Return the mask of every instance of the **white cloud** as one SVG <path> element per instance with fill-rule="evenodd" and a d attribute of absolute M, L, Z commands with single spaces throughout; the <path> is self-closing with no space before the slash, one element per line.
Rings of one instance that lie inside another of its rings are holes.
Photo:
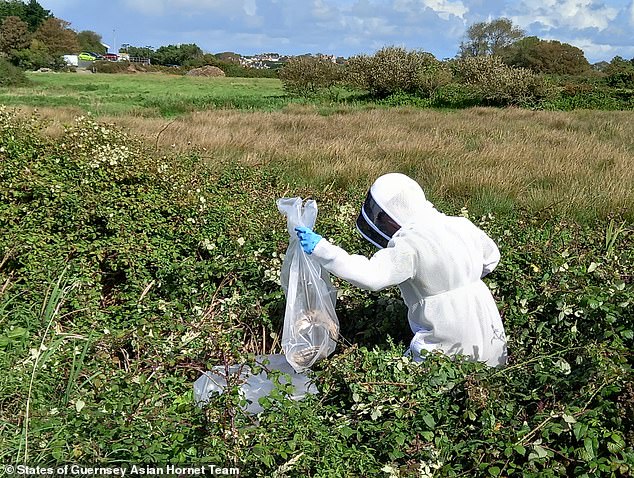
<path fill-rule="evenodd" d="M 255 0 L 241 0 L 237 1 L 225 0 L 126 0 L 127 6 L 140 12 L 148 15 L 159 16 L 166 14 L 172 14 L 176 12 L 177 14 L 195 16 L 201 13 L 210 12 L 228 14 L 235 13 L 236 9 L 240 9 L 249 15 L 251 15 L 250 11 L 255 12 L 256 7 Z"/>
<path fill-rule="evenodd" d="M 451 15 L 464 19 L 465 14 L 469 11 L 462 1 L 438 0 L 423 0 L 423 3 L 429 8 L 438 13 L 439 17 L 447 21 Z"/>
<path fill-rule="evenodd" d="M 627 58 L 634 56 L 634 46 L 624 48 L 622 47 L 597 42 L 591 38 L 583 37 L 585 38 L 574 38 L 565 42 L 580 48 L 584 53 L 587 59 L 592 63 L 601 60 L 609 60 L 618 55 Z"/>
<path fill-rule="evenodd" d="M 243 9 L 248 16 L 255 16 L 257 13 L 257 8 L 256 1 L 254 0 L 245 0 Z"/>
<path fill-rule="evenodd" d="M 458 0 L 395 0 L 393 3 L 394 10 L 402 12 L 406 14 L 415 14 L 427 8 L 431 10 L 438 15 L 438 17 L 444 20 L 449 20 L 450 16 L 455 16 L 461 19 L 464 19 L 464 17 L 469 10 L 462 1 Z"/>
<path fill-rule="evenodd" d="M 335 18 L 338 16 L 336 10 L 322 0 L 314 0 L 311 11 L 312 15 L 317 19 L 322 20 L 327 20 Z"/>
<path fill-rule="evenodd" d="M 634 26 L 634 0 L 633 0 L 629 8 L 630 16 L 629 20 L 631 25 Z"/>
<path fill-rule="evenodd" d="M 601 31 L 606 29 L 617 16 L 620 10 L 592 0 L 534 0 L 529 3 L 524 1 L 515 11 L 521 12 L 511 17 L 516 24 L 525 27 L 538 22 L 547 29 L 561 28 L 565 27 L 575 29 L 595 28 Z"/>

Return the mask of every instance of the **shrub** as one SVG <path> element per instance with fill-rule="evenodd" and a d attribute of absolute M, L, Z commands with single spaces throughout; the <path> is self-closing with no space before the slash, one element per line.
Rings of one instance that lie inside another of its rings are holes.
<path fill-rule="evenodd" d="M 299 56 L 291 59 L 279 72 L 279 77 L 283 83 L 285 89 L 292 93 L 304 96 L 310 96 L 331 88 L 337 85 L 341 79 L 341 66 L 322 58 L 310 56 Z"/>
<path fill-rule="evenodd" d="M 606 81 L 609 86 L 624 88 L 634 88 L 634 62 L 625 60 L 619 56 L 613 58 L 609 65 L 605 68 L 604 72 L 607 76 Z"/>
<path fill-rule="evenodd" d="M 432 105 L 438 107 L 461 108 L 466 108 L 481 105 L 482 99 L 477 89 L 472 86 L 458 83 L 451 83 L 437 89 L 432 98 Z"/>
<path fill-rule="evenodd" d="M 351 85 L 368 91 L 373 96 L 377 98 L 384 98 L 396 93 L 403 93 L 412 94 L 424 97 L 430 97 L 436 89 L 451 81 L 451 72 L 443 63 L 435 59 L 432 54 L 421 51 L 411 51 L 398 47 L 386 47 L 376 52 L 372 57 L 364 55 L 352 57 L 348 62 L 346 70 L 346 81 Z"/>
<path fill-rule="evenodd" d="M 53 57 L 49 52 L 45 44 L 38 40 L 33 39 L 29 48 L 21 50 L 13 51 L 11 57 L 12 62 L 24 70 L 36 70 L 40 68 L 55 68 L 61 65 L 62 61 L 61 57 L 57 58 Z"/>
<path fill-rule="evenodd" d="M 8 62 L 8 61 L 0 57 L 0 87 L 4 87 L 23 86 L 29 82 L 26 76 L 22 70 Z"/>
<path fill-rule="evenodd" d="M 455 61 L 452 65 L 455 74 L 460 82 L 473 88 L 480 96 L 484 104 L 496 106 L 517 105 L 528 105 L 553 96 L 554 91 L 544 78 L 526 69 L 507 66 L 499 56 L 480 56 L 478 57 L 469 57 Z"/>
<path fill-rule="evenodd" d="M 129 67 L 131 63 L 128 61 L 119 61 L 115 62 L 109 61 L 103 61 L 94 61 L 92 64 L 92 68 L 94 72 L 101 73 L 121 73 L 126 71 Z"/>

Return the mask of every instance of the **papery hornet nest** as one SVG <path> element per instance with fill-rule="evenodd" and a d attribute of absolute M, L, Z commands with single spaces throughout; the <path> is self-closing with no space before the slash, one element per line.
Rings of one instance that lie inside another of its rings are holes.
<path fill-rule="evenodd" d="M 300 366 L 309 366 L 319 360 L 327 357 L 329 351 L 327 345 L 330 340 L 334 341 L 338 338 L 339 327 L 337 323 L 323 311 L 317 310 L 309 310 L 307 311 L 301 311 L 293 326 L 293 335 L 305 337 L 308 341 L 321 344 L 319 345 L 303 347 L 297 346 L 290 351 L 289 358 Z"/>

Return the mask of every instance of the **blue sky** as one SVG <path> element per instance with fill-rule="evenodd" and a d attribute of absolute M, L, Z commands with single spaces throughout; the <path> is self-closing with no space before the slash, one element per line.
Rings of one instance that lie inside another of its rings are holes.
<path fill-rule="evenodd" d="M 396 45 L 430 52 L 440 59 L 455 57 L 468 25 L 505 16 L 531 35 L 572 44 L 582 49 L 590 62 L 609 60 L 618 55 L 630 60 L 634 55 L 634 0 L 522 0 L 516 1 L 488 0 L 188 0 L 39 0 L 40 4 L 59 18 L 69 21 L 75 30 L 92 30 L 102 35 L 104 43 L 118 48 L 122 43 L 156 48 L 162 45 L 194 42 L 207 52 L 233 51 L 247 56 L 268 51 L 283 54 L 321 53 L 348 56 L 365 53 L 370 54 L 385 45 Z"/>

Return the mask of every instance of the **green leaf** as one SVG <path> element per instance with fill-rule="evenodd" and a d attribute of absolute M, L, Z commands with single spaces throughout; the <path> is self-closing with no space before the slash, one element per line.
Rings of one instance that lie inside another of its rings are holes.
<path fill-rule="evenodd" d="M 574 424 L 573 428 L 573 432 L 575 436 L 576 439 L 579 440 L 586 435 L 588 428 L 585 424 L 581 422 L 578 422 Z"/>
<path fill-rule="evenodd" d="M 588 437 L 584 439 L 584 448 L 589 458 L 592 459 L 595 457 L 594 451 L 593 442 L 592 438 Z"/>
<path fill-rule="evenodd" d="M 433 417 L 428 413 L 423 413 L 422 418 L 425 423 L 429 428 L 433 430 L 435 428 L 436 424 L 436 423 Z"/>
<path fill-rule="evenodd" d="M 611 436 L 611 440 L 606 444 L 609 452 L 615 454 L 621 452 L 625 447 L 625 442 L 623 438 L 619 434 L 613 433 Z"/>
<path fill-rule="evenodd" d="M 24 328 L 20 327 L 15 327 L 15 328 L 7 332 L 6 336 L 10 339 L 15 339 L 24 337 L 28 336 L 28 330 Z"/>
<path fill-rule="evenodd" d="M 501 470 L 500 468 L 496 466 L 491 466 L 493 467 L 488 468 L 488 471 L 491 476 L 499 476 L 501 472 Z"/>
<path fill-rule="evenodd" d="M 534 445 L 534 447 L 533 448 L 538 458 L 543 459 L 541 458 L 545 458 L 548 456 L 548 452 L 542 447 L 538 445 Z"/>
<path fill-rule="evenodd" d="M 347 426 L 345 426 L 341 429 L 341 433 L 345 438 L 349 438 L 354 432 L 355 431 L 351 428 Z"/>
<path fill-rule="evenodd" d="M 573 424 L 577 422 L 575 418 L 572 416 L 565 413 L 563 413 L 562 416 L 563 419 L 566 423 Z"/>

